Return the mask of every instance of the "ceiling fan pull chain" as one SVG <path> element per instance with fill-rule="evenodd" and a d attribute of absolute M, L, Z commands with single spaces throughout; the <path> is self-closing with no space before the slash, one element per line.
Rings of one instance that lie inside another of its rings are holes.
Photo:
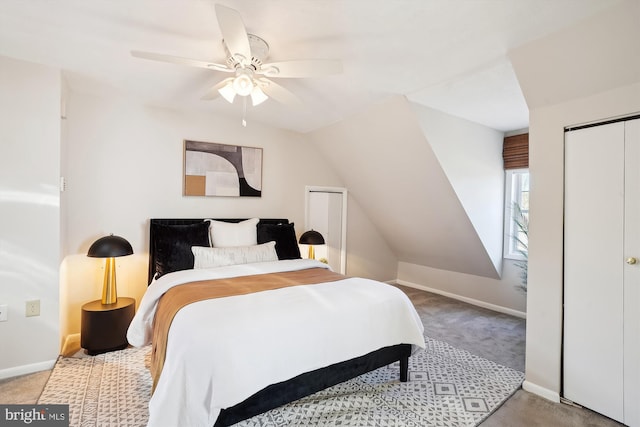
<path fill-rule="evenodd" d="M 247 98 L 245 95 L 243 98 L 243 111 L 242 120 L 241 122 L 243 127 L 246 127 L 247 123 L 246 124 L 246 120 L 247 102 Z"/>

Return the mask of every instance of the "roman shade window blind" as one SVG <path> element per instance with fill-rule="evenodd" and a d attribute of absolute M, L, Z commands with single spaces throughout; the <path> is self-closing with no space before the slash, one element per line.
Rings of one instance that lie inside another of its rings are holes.
<path fill-rule="evenodd" d="M 517 169 L 528 168 L 529 140 L 529 134 L 529 133 L 505 137 L 503 143 L 503 156 L 504 168 L 505 170 L 512 169 Z"/>

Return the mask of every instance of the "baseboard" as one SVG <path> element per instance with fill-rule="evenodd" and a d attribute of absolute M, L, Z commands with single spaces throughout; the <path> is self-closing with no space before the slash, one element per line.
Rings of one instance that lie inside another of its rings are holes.
<path fill-rule="evenodd" d="M 18 366 L 10 368 L 0 370 L 0 379 L 10 378 L 18 376 L 51 369 L 55 366 L 56 360 L 50 360 L 31 364 Z"/>
<path fill-rule="evenodd" d="M 394 282 L 400 285 L 406 286 L 426 291 L 444 296 L 478 306 L 494 311 L 499 312 L 521 318 L 526 319 L 526 313 L 516 310 L 467 297 L 443 291 L 438 289 L 432 288 L 419 284 L 398 279 Z"/>
<path fill-rule="evenodd" d="M 555 392 L 543 387 L 525 380 L 522 385 L 524 390 L 532 393 L 542 397 L 555 403 L 560 403 L 560 397 L 559 393 Z"/>

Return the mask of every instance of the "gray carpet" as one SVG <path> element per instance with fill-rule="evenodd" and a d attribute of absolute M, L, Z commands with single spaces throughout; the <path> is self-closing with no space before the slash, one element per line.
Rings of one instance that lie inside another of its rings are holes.
<path fill-rule="evenodd" d="M 404 384 L 398 381 L 399 366 L 385 367 L 237 424 L 244 427 L 299 426 L 444 426 L 451 427 L 474 426 L 481 422 L 520 387 L 524 376 L 522 372 L 503 366 L 437 340 L 426 338 L 427 348 L 417 352 L 409 359 L 410 381 Z M 70 403 L 70 426 L 144 426 L 147 420 L 147 405 L 151 380 L 147 369 L 149 348 L 132 348 L 88 358 L 61 358 L 57 363 L 38 403 Z"/>

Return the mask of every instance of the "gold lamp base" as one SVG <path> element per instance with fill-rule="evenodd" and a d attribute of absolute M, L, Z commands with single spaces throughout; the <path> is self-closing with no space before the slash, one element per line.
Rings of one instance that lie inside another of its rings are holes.
<path fill-rule="evenodd" d="M 105 271 L 102 296 L 101 302 L 105 305 L 111 304 L 115 304 L 117 301 L 116 276 L 115 261 L 114 257 L 106 258 Z"/>
<path fill-rule="evenodd" d="M 315 254 L 314 247 L 313 245 L 309 245 L 308 250 L 308 258 L 311 259 L 315 259 Z"/>

